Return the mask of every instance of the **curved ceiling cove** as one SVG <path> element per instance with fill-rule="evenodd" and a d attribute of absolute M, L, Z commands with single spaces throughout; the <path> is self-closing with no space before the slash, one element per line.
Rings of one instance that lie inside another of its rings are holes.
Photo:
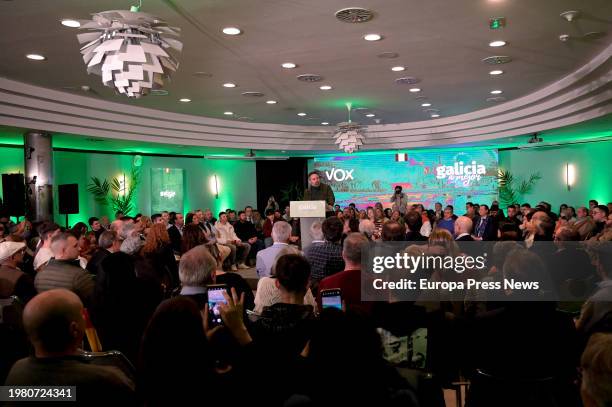
<path fill-rule="evenodd" d="M 248 0 L 204 4 L 196 0 L 176 2 L 144 2 L 143 10 L 181 28 L 184 44 L 180 67 L 161 91 L 132 101 L 103 87 L 98 76 L 85 74 L 74 27 L 60 21 L 78 21 L 109 8 L 106 1 L 77 2 L 54 0 L 52 5 L 26 0 L 17 2 L 0 2 L 0 46 L 5 50 L 0 61 L 0 125 L 119 140 L 225 148 L 293 151 L 335 151 L 335 125 L 346 120 L 345 103 L 352 102 L 354 121 L 366 126 L 363 150 L 396 149 L 478 143 L 564 127 L 612 114 L 612 45 L 609 21 L 596 16 L 612 15 L 612 2 L 601 0 L 580 4 L 580 14 L 570 21 L 561 14 L 573 9 L 571 0 L 541 0 L 523 8 L 514 2 L 459 0 L 443 7 L 436 1 L 411 4 L 398 0 L 371 3 L 367 8 L 350 8 L 340 0 L 255 3 Z M 26 20 L 34 28 L 32 35 L 17 43 L 13 39 Z M 489 27 L 489 19 L 504 16 L 505 26 L 495 31 Z M 365 36 L 379 35 L 378 41 L 364 41 Z M 226 34 L 227 27 L 239 30 L 237 35 Z M 495 67 L 482 61 L 498 58 Z M 44 59 L 27 59 L 34 53 Z M 111 6 L 122 8 L 115 0 Z"/>

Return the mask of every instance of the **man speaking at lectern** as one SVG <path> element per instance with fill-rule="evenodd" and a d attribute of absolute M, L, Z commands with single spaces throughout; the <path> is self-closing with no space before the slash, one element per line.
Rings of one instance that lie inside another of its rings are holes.
<path fill-rule="evenodd" d="M 335 197 L 333 192 L 330 186 L 326 184 L 321 183 L 319 174 L 317 171 L 313 171 L 308 174 L 309 187 L 305 190 L 303 200 L 308 201 L 321 201 L 321 200 L 326 202 L 326 212 L 333 212 L 333 206 L 335 202 Z"/>

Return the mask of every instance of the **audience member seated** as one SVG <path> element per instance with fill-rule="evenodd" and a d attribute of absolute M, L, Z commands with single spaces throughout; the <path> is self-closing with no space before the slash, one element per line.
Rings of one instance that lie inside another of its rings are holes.
<path fill-rule="evenodd" d="M 19 267 L 23 261 L 24 254 L 27 246 L 21 242 L 4 241 L 0 243 L 0 298 L 7 298 L 11 296 L 17 296 L 23 303 L 27 302 L 36 295 L 36 290 L 31 276 L 23 272 Z"/>
<path fill-rule="evenodd" d="M 437 221 L 436 226 L 438 228 L 444 229 L 448 231 L 454 236 L 454 225 L 456 217 L 454 215 L 453 210 L 453 206 L 447 205 L 443 212 L 443 217 Z"/>
<path fill-rule="evenodd" d="M 215 227 L 217 231 L 217 242 L 221 245 L 229 247 L 231 252 L 227 261 L 229 262 L 232 271 L 236 271 L 239 269 L 245 269 L 249 268 L 245 263 L 251 247 L 249 243 L 241 241 L 236 234 L 233 226 L 229 223 L 227 215 L 224 211 L 219 214 L 219 220 L 216 222 Z"/>
<path fill-rule="evenodd" d="M 410 210 L 404 217 L 404 221 L 406 229 L 406 234 L 405 241 L 425 241 L 428 239 L 426 237 L 421 235 L 420 231 L 422 227 L 422 217 L 420 213 L 414 210 Z"/>
<path fill-rule="evenodd" d="M 96 238 L 96 240 L 98 240 L 100 236 L 105 230 L 102 226 L 98 218 L 96 217 L 90 217 L 88 221 L 89 226 L 94 233 Z"/>
<path fill-rule="evenodd" d="M 497 225 L 495 220 L 489 213 L 489 209 L 488 205 L 484 204 L 479 206 L 479 216 L 478 220 L 475 224 L 474 229 L 474 233 L 473 238 L 476 240 L 480 240 L 487 241 L 496 240 L 497 236 Z"/>
<path fill-rule="evenodd" d="M 612 404 L 612 333 L 605 334 L 601 333 L 595 335 L 590 339 L 584 352 L 581 358 L 581 369 L 582 373 L 581 390 L 582 401 L 584 407 L 597 407 L 608 406 Z"/>
<path fill-rule="evenodd" d="M 311 266 L 312 271 L 311 284 L 314 293 L 316 294 L 319 281 L 326 277 L 341 271 L 344 269 L 344 262 L 342 258 L 342 247 L 340 243 L 342 236 L 343 226 L 342 222 L 336 216 L 332 216 L 325 219 L 322 224 L 322 229 L 325 241 L 324 243 L 312 245 L 306 248 L 304 254 Z"/>
<path fill-rule="evenodd" d="M 514 223 L 517 227 L 521 225 L 521 221 L 518 217 L 518 213 L 517 206 L 515 205 L 508 205 L 507 208 L 507 216 L 505 220 L 506 222 L 510 223 Z"/>
<path fill-rule="evenodd" d="M 84 358 L 79 348 L 82 343 L 85 332 L 85 322 L 82 315 L 83 305 L 78 296 L 66 289 L 52 289 L 36 296 L 26 305 L 23 316 L 24 327 L 34 348 L 34 354 L 15 363 L 6 379 L 5 386 L 76 386 L 76 399 L 79 405 L 111 405 L 119 402 L 123 405 L 137 405 L 134 389 L 135 385 L 129 373 L 113 366 L 96 364 L 96 358 Z"/>
<path fill-rule="evenodd" d="M 38 233 L 41 240 L 41 245 L 38 249 L 34 258 L 34 262 L 33 266 L 35 271 L 39 271 L 42 267 L 48 263 L 51 258 L 53 258 L 53 253 L 51 249 L 51 242 L 52 238 L 61 232 L 59 226 L 52 222 L 43 222 L 38 228 Z"/>
<path fill-rule="evenodd" d="M 196 400 L 205 400 L 207 404 L 215 404 L 223 400 L 227 400 L 228 394 L 218 394 L 216 390 L 216 377 L 214 369 L 214 359 L 205 333 L 201 310 L 191 298 L 178 296 L 161 303 L 152 317 L 143 335 L 139 366 L 140 379 L 139 392 L 147 406 L 191 405 Z"/>
<path fill-rule="evenodd" d="M 76 293 L 87 307 L 90 303 L 94 288 L 94 280 L 91 274 L 79 267 L 78 256 L 79 252 L 77 244 L 78 240 L 71 234 L 65 232 L 59 234 L 52 238 L 51 246 L 54 256 L 41 271 L 38 272 L 35 278 L 35 287 L 39 293 L 56 288 L 64 288 Z"/>
<path fill-rule="evenodd" d="M 595 292 L 583 305 L 580 317 L 577 323 L 578 330 L 581 335 L 584 343 L 590 335 L 596 332 L 612 332 L 612 248 L 609 242 L 590 242 L 588 249 L 591 252 L 599 279 Z"/>
<path fill-rule="evenodd" d="M 609 211 L 607 205 L 598 205 L 592 209 L 592 218 L 595 223 L 595 227 L 593 231 L 593 237 L 597 238 L 601 234 L 602 234 L 606 225 L 606 221 L 608 220 Z"/>
<path fill-rule="evenodd" d="M 376 228 L 374 224 L 371 220 L 367 219 L 364 219 L 360 221 L 359 226 L 359 232 L 363 234 L 369 241 L 374 240 L 375 232 L 376 232 Z"/>
<path fill-rule="evenodd" d="M 472 232 L 472 220 L 467 216 L 459 216 L 455 221 L 455 240 L 459 242 L 470 242 L 474 241 L 471 234 Z"/>
<path fill-rule="evenodd" d="M 154 278 L 158 280 L 162 286 L 165 286 L 168 292 L 179 285 L 178 268 L 165 223 L 158 223 L 153 225 L 147 235 L 143 246 L 140 252 L 141 257 L 147 264 L 149 269 L 154 272 Z"/>
<path fill-rule="evenodd" d="M 506 302 L 503 307 L 478 315 L 464 326 L 465 340 L 461 346 L 466 352 L 465 364 L 496 378 L 501 381 L 506 380 L 510 383 L 519 383 L 524 380 L 552 377 L 555 385 L 556 400 L 574 400 L 577 394 L 573 394 L 576 362 L 578 357 L 577 338 L 573 322 L 569 316 L 555 310 L 555 304 L 550 302 L 529 302 L 526 298 L 533 300 L 534 295 L 514 290 L 506 290 Z M 545 272 L 544 265 L 537 256 L 528 250 L 521 249 L 510 253 L 507 257 L 503 267 L 504 278 L 519 281 L 540 281 Z M 499 389 L 495 389 L 491 386 L 474 384 L 470 389 L 471 398 L 480 400 L 479 405 L 497 405 L 500 397 Z M 512 385 L 506 391 L 512 392 Z"/>
<path fill-rule="evenodd" d="M 418 401 L 412 387 L 383 359 L 381 339 L 374 326 L 365 319 L 350 311 L 346 313 L 333 308 L 322 310 L 319 322 L 314 328 L 309 345 L 304 352 L 306 358 L 308 370 L 305 376 L 318 378 L 315 386 L 304 382 L 302 398 L 295 395 L 284 404 L 288 406 L 307 405 L 336 406 L 419 406 Z"/>
<path fill-rule="evenodd" d="M 343 243 L 342 255 L 345 265 L 345 270 L 325 278 L 319 283 L 319 292 L 317 298 L 318 309 L 322 309 L 321 302 L 321 290 L 340 288 L 342 300 L 347 310 L 357 308 L 369 311 L 369 304 L 361 301 L 361 268 L 362 250 L 367 248 L 368 242 L 367 238 L 363 234 L 357 233 L 350 233 L 345 239 Z M 384 226 L 386 227 L 391 221 Z"/>
<path fill-rule="evenodd" d="M 152 276 L 153 272 L 145 272 L 142 258 L 137 254 L 131 255 L 121 251 L 117 251 L 107 255 L 100 264 L 95 281 L 95 287 L 90 314 L 101 341 L 104 350 L 120 350 L 130 360 L 135 363 L 137 359 L 140 339 L 148 320 L 151 316 L 158 304 L 162 301 L 164 293 L 157 280 Z"/>
<path fill-rule="evenodd" d="M 264 242 L 266 248 L 272 245 L 273 243 L 272 233 L 273 225 L 276 221 L 275 216 L 275 210 L 271 208 L 267 208 L 265 211 L 265 216 L 266 218 L 263 223 L 262 227 L 262 231 Z"/>
<path fill-rule="evenodd" d="M 167 228 L 168 233 L 171 243 L 173 249 L 175 253 L 181 253 L 182 236 L 184 225 L 184 219 L 181 213 L 170 212 L 169 216 Z"/>
<path fill-rule="evenodd" d="M 312 305 L 304 305 L 304 298 L 308 290 L 309 281 L 311 274 L 311 267 L 306 258 L 298 254 L 289 254 L 279 257 L 275 267 L 275 285 L 280 291 L 281 301 L 270 306 L 264 307 L 261 315 L 257 317 L 253 323 L 251 332 L 254 340 L 261 346 L 270 350 L 273 354 L 275 359 L 279 359 L 297 357 L 303 350 L 309 338 L 315 320 Z"/>
<path fill-rule="evenodd" d="M 275 269 L 277 260 L 282 256 L 288 254 L 302 254 L 299 250 L 293 246 L 289 245 L 279 251 L 275 260 L 271 268 L 270 276 L 260 278 L 258 282 L 254 301 L 255 305 L 253 310 L 256 314 L 260 314 L 263 312 L 263 308 L 273 305 L 282 301 L 281 290 L 276 286 Z M 316 314 L 317 306 L 311 290 L 309 288 L 304 297 L 304 304 L 313 306 L 313 309 Z"/>
<path fill-rule="evenodd" d="M 381 236 L 381 241 L 404 241 L 405 237 L 405 228 L 399 222 L 393 221 L 387 221 L 383 226 Z"/>
<path fill-rule="evenodd" d="M 227 273 L 217 269 L 220 264 L 211 254 L 205 246 L 197 246 L 182 255 L 179 265 L 179 276 L 181 283 L 180 295 L 192 298 L 202 310 L 208 301 L 207 292 L 207 285 L 212 284 L 223 284 L 227 285 L 229 290 L 233 287 L 239 295 L 244 294 L 244 305 L 246 309 L 252 309 L 254 306 L 254 296 L 250 287 L 243 277 L 235 273 Z"/>
<path fill-rule="evenodd" d="M 88 262 L 86 268 L 91 274 L 96 275 L 101 263 L 110 253 L 114 253 L 119 251 L 121 246 L 121 242 L 116 232 L 112 231 L 104 231 L 99 238 L 98 249 L 94 253 Z"/>
<path fill-rule="evenodd" d="M 591 260 L 586 252 L 579 245 L 578 241 L 580 238 L 578 232 L 568 226 L 559 228 L 554 239 L 557 250 L 551 258 L 550 271 L 552 277 L 558 287 L 568 280 L 584 280 L 595 278 L 595 271 L 591 263 Z"/>
<path fill-rule="evenodd" d="M 264 242 L 258 238 L 258 234 L 253 223 L 247 220 L 246 212 L 240 211 L 238 214 L 238 220 L 234 223 L 234 227 L 235 233 L 241 241 L 249 243 L 251 247 L 248 255 L 248 259 L 256 259 L 257 253 L 265 248 Z"/>
<path fill-rule="evenodd" d="M 272 267 L 277 257 L 279 252 L 288 246 L 291 235 L 291 226 L 286 222 L 280 221 L 275 223 L 272 228 L 271 235 L 274 242 L 271 246 L 258 252 L 256 260 L 256 268 L 259 278 L 270 276 Z"/>

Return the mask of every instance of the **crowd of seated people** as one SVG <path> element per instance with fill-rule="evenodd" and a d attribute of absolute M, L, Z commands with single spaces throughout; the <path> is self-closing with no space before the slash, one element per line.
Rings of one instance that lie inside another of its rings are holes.
<path fill-rule="evenodd" d="M 314 222 L 309 231 L 313 243 L 302 249 L 299 222 L 272 200 L 263 214 L 249 205 L 242 210 L 228 209 L 214 216 L 211 209 L 130 216 L 118 212 L 112 222 L 106 217 L 95 217 L 66 229 L 50 221 L 32 225 L 27 219 L 17 224 L 0 214 L 0 295 L 5 316 L 14 307 L 17 317 L 0 322 L 0 336 L 10 339 L 0 352 L 0 379 L 8 385 L 77 385 L 79 400 L 93 404 L 120 400 L 127 405 L 182 405 L 197 400 L 234 404 L 299 405 L 363 404 L 443 407 L 442 390 L 461 380 L 471 383 L 467 406 L 512 405 L 563 405 L 605 406 L 612 401 L 610 350 L 612 331 L 612 204 L 602 205 L 593 200 L 577 209 L 563 204 L 556 213 L 547 202 L 505 205 L 468 202 L 460 217 L 453 206 L 436 203 L 431 210 L 420 204 L 377 203 L 374 207 L 338 206 L 321 222 Z M 466 290 L 451 296 L 424 295 L 411 302 L 390 294 L 386 301 L 364 301 L 360 285 L 372 276 L 362 268 L 363 251 L 370 245 L 401 244 L 408 253 L 440 253 L 456 257 L 469 255 L 465 241 L 492 245 L 486 271 L 452 276 L 438 270 L 424 276 L 434 282 L 471 278 L 484 282 L 508 278 L 528 282 L 548 272 L 556 289 L 582 290 L 581 301 L 569 305 L 549 300 L 535 301 L 511 290 L 496 292 L 494 300 Z M 419 368 L 428 374 L 417 379 L 402 368 L 413 368 L 412 336 L 419 327 L 427 330 L 427 363 Z M 119 351 L 128 363 L 103 362 L 85 351 L 97 348 L 84 333 L 92 325 L 103 350 Z M 222 284 L 225 303 L 218 304 L 219 320 L 210 319 L 208 287 Z M 328 290 L 340 290 L 343 309 L 324 307 L 322 296 Z M 258 288 L 252 289 L 240 270 L 255 268 Z M 522 402 L 535 394 L 542 398 L 531 404 Z"/>

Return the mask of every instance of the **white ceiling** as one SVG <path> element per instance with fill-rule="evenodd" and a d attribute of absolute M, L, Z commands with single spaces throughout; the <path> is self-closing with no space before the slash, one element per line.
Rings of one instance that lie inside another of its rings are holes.
<path fill-rule="evenodd" d="M 87 85 L 96 90 L 100 97 L 110 101 L 180 113 L 227 119 L 222 112 L 230 110 L 255 122 L 300 125 L 319 125 L 322 120 L 335 124 L 345 119 L 344 101 L 354 101 L 354 107 L 368 107 L 385 123 L 402 123 L 427 120 L 428 116 L 405 85 L 396 85 L 393 80 L 402 76 L 416 76 L 423 94 L 444 117 L 467 113 L 490 107 L 491 103 L 485 101 L 492 89 L 503 89 L 505 98 L 512 100 L 536 91 L 568 75 L 602 52 L 611 43 L 610 34 L 594 41 L 579 38 L 592 31 L 609 31 L 612 26 L 612 0 L 413 0 L 364 0 L 358 4 L 335 0 L 189 0 L 143 1 L 142 11 L 154 14 L 182 29 L 183 52 L 179 54 L 180 68 L 166 88 L 171 94 L 165 97 L 151 96 L 132 101 L 101 86 L 99 77 L 87 75 L 75 36 L 78 30 L 61 26 L 59 21 L 64 18 L 87 19 L 92 12 L 130 8 L 130 1 L 10 0 L 0 2 L 0 76 L 56 90 Z M 359 24 L 342 23 L 333 16 L 336 11 L 349 6 L 365 7 L 376 12 L 371 22 Z M 492 68 L 480 60 L 491 55 L 509 55 L 513 61 L 500 67 L 507 73 L 495 78 L 487 74 Z M 297 80 L 295 75 L 313 72 L 326 78 L 322 83 L 304 83 Z M 506 16 L 507 28 L 495 31 L 488 29 L 488 18 Z M 580 10 L 581 16 L 570 24 L 558 15 L 565 10 Z M 223 35 L 221 29 L 226 26 L 239 26 L 245 33 L 234 37 Z M 371 32 L 383 34 L 384 40 L 373 43 L 363 41 L 362 36 Z M 49 59 L 43 62 L 31 62 L 23 56 L 31 52 L 41 53 Z M 498 38 L 509 42 L 504 48 L 490 48 L 487 43 Z M 246 91 L 264 92 L 264 98 L 249 98 L 240 95 Z M 376 56 L 383 52 L 397 52 L 398 59 L 381 59 Z M 279 64 L 288 61 L 298 63 L 298 69 L 285 70 Z M 394 65 L 406 65 L 406 71 L 398 73 L 389 70 Z M 239 84 L 235 89 L 222 88 L 222 83 L 230 81 Z M 355 119 L 367 124 L 375 122 L 357 113 Z M 196 71 L 207 71 L 212 77 L 194 77 Z M 331 84 L 334 90 L 319 91 L 320 84 Z M 558 39 L 560 34 L 570 34 L 570 40 L 564 43 Z M 266 105 L 266 99 L 277 99 L 277 105 Z M 192 99 L 191 104 L 177 102 L 184 97 Z M 297 116 L 300 110 L 309 114 L 305 119 Z"/>

